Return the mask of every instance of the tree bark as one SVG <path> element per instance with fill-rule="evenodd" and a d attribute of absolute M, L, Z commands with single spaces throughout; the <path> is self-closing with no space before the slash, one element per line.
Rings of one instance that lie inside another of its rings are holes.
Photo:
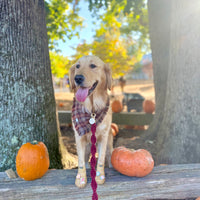
<path fill-rule="evenodd" d="M 199 154 L 200 150 L 200 96 L 200 58 L 199 54 L 200 50 L 200 0 L 149 0 L 148 4 L 149 12 L 150 34 L 152 52 L 154 69 L 156 102 L 156 112 L 155 117 L 150 127 L 150 133 L 156 135 L 157 153 L 156 164 L 165 163 L 171 164 L 180 163 L 195 163 L 200 162 L 200 158 Z"/>
<path fill-rule="evenodd" d="M 166 90 L 166 84 L 168 76 L 169 54 L 170 27 L 170 12 L 171 2 L 169 1 L 162 0 L 158 1 L 149 1 L 148 11 L 149 13 L 149 22 L 150 26 L 149 27 L 150 35 L 151 45 L 153 61 L 153 66 L 155 93 L 156 110 L 156 114 L 152 123 L 148 130 L 148 138 L 152 140 L 156 138 L 160 128 L 160 124 L 158 122 L 162 122 L 163 118 L 163 108 L 165 104 Z"/>
<path fill-rule="evenodd" d="M 45 19 L 44 4 L 44 0 L 25 0 L 21 1 L 15 0 L 11 1 L 7 0 L 0 0 L 0 147 L 0 171 L 10 168 L 15 168 L 15 158 L 18 150 L 22 144 L 34 140 L 43 141 L 47 146 L 50 157 L 50 167 L 57 168 L 62 168 L 60 153 L 59 151 L 58 132 L 56 118 L 56 111 L 52 80 L 49 57 L 47 35 Z"/>

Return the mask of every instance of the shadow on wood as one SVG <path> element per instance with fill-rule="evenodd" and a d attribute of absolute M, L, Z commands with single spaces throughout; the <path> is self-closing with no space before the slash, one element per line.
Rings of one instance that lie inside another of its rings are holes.
<path fill-rule="evenodd" d="M 139 200 L 154 199 L 194 199 L 200 195 L 200 164 L 189 164 L 185 165 L 175 165 L 157 166 L 153 169 L 152 173 L 145 177 L 141 178 L 129 177 L 122 175 L 113 169 L 106 169 L 106 184 L 98 186 L 97 192 L 99 196 L 99 200 L 131 200 L 135 199 Z M 33 181 L 25 181 L 19 178 L 13 179 L 8 178 L 5 172 L 0 172 L 0 200 L 11 200 L 15 199 L 26 200 L 58 200 L 63 199 L 68 200 L 79 200 L 77 199 L 87 200 L 91 199 L 92 191 L 89 183 L 92 180 L 88 177 L 88 184 L 86 188 L 82 189 L 78 189 L 74 184 L 76 174 L 77 170 L 49 170 L 43 178 Z M 87 175 L 91 174 L 87 170 Z"/>

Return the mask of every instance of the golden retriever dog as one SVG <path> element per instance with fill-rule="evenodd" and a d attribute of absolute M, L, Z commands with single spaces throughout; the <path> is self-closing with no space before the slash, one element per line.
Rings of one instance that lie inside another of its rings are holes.
<path fill-rule="evenodd" d="M 96 124 L 97 126 L 95 135 L 97 140 L 98 150 L 98 157 L 96 173 L 96 178 L 97 184 L 103 184 L 105 181 L 104 165 L 106 156 L 108 160 L 109 166 L 111 166 L 111 156 L 113 149 L 113 136 L 111 130 L 112 113 L 111 109 L 109 105 L 109 97 L 107 91 L 111 89 L 112 80 L 111 71 L 109 65 L 104 63 L 101 59 L 95 56 L 83 56 L 70 69 L 70 76 L 69 76 L 71 88 L 75 94 L 72 111 L 72 120 L 73 128 L 75 133 L 75 137 L 77 149 L 78 159 L 78 173 L 76 177 L 75 183 L 77 187 L 82 188 L 86 186 L 87 182 L 86 170 L 86 166 L 90 154 L 90 150 L 89 146 L 91 142 L 91 133 L 90 129 L 91 125 L 89 121 L 93 112 L 96 116 Z"/>

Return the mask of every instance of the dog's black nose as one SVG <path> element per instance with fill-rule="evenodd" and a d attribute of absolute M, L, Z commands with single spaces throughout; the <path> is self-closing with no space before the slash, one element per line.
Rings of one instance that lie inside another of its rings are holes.
<path fill-rule="evenodd" d="M 75 78 L 75 82 L 79 85 L 81 85 L 85 79 L 83 75 L 76 75 Z"/>

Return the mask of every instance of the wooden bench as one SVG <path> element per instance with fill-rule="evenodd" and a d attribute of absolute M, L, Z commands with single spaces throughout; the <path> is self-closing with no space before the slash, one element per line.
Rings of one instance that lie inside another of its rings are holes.
<path fill-rule="evenodd" d="M 200 164 L 188 164 L 186 165 L 174 165 L 158 166 L 154 167 L 152 173 L 145 177 L 141 178 L 130 177 L 122 175 L 113 169 L 106 169 L 106 181 L 104 185 L 98 186 L 98 190 L 99 200 L 125 200 L 168 199 L 194 199 L 200 196 Z M 5 172 L 0 172 L 0 200 L 73 200 L 91 200 L 92 191 L 89 183 L 84 189 L 78 189 L 74 184 L 75 178 L 77 171 L 76 169 L 72 170 L 50 170 L 40 179 L 33 181 L 25 181 L 19 178 L 12 179 L 8 178 Z M 92 180 L 88 176 L 88 183 Z M 88 170 L 88 174 L 90 174 Z"/>
<path fill-rule="evenodd" d="M 113 113 L 113 122 L 122 125 L 149 125 L 153 119 L 153 116 L 155 115 L 152 114 L 132 112 L 133 113 L 127 112 L 123 112 L 119 113 Z M 71 123 L 71 111 L 58 111 L 58 115 L 60 124 L 67 124 Z"/>

